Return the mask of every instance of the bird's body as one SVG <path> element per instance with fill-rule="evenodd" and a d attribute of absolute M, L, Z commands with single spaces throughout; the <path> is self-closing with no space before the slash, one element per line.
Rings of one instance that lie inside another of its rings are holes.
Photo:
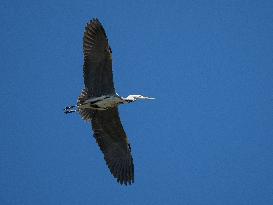
<path fill-rule="evenodd" d="M 78 110 L 88 109 L 99 110 L 107 110 L 107 109 L 115 107 L 121 104 L 127 104 L 135 101 L 138 99 L 155 99 L 153 98 L 146 97 L 139 95 L 130 95 L 126 98 L 121 97 L 117 94 L 113 95 L 105 95 L 98 97 L 92 97 L 82 102 L 79 102 L 77 106 L 74 106 L 66 107 L 66 112 L 71 111 L 69 112 L 73 112 L 78 111 L 73 108 L 77 107 Z"/>
<path fill-rule="evenodd" d="M 78 108 L 81 109 L 90 109 L 105 110 L 109 108 L 115 107 L 119 105 L 120 104 L 124 104 L 126 101 L 123 100 L 120 96 L 116 95 L 102 95 L 104 96 L 97 97 L 93 97 L 88 99 L 83 103 L 78 105 Z"/>
<path fill-rule="evenodd" d="M 125 132 L 120 121 L 118 110 L 118 105 L 130 103 L 140 99 L 152 99 L 154 98 L 144 97 L 140 95 L 129 95 L 126 99 L 116 94 L 113 81 L 112 66 L 112 51 L 108 43 L 108 40 L 104 29 L 98 19 L 92 19 L 87 25 L 85 29 L 83 41 L 84 59 L 84 66 L 83 70 L 85 87 L 78 98 L 77 105 L 73 106 L 68 106 L 64 109 L 65 113 L 79 112 L 84 120 L 91 122 L 94 135 L 99 146 L 104 155 L 104 158 L 112 174 L 120 184 L 130 184 L 134 182 L 134 168 L 133 159 L 131 155 L 131 147 Z"/>

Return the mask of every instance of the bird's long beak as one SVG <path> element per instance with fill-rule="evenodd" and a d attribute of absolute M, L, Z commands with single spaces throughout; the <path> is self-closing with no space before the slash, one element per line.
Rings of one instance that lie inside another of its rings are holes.
<path fill-rule="evenodd" d="M 152 100 L 156 98 L 151 97 L 143 97 L 143 99 L 145 99 Z"/>

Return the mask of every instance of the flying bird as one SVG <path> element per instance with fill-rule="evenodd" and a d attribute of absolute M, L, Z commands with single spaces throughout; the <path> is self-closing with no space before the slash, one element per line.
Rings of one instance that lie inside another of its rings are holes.
<path fill-rule="evenodd" d="M 121 97 L 116 93 L 113 81 L 112 66 L 112 52 L 104 29 L 99 20 L 95 18 L 88 22 L 85 28 L 83 40 L 83 49 L 84 57 L 83 74 L 85 87 L 78 98 L 76 106 L 66 106 L 63 112 L 67 114 L 69 113 L 78 112 L 84 120 L 91 122 L 95 139 L 101 150 L 104 155 L 104 158 L 110 171 L 120 184 L 132 184 L 134 181 L 134 165 L 129 142 L 120 120 L 118 109 L 118 105 L 131 103 L 138 100 L 155 99 L 150 97 L 145 97 L 141 95 L 130 95 L 127 97 Z"/>

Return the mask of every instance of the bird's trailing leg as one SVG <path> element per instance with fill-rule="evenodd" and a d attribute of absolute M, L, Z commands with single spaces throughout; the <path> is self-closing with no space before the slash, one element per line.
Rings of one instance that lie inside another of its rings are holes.
<path fill-rule="evenodd" d="M 78 111 L 78 107 L 74 105 L 70 106 L 66 106 L 64 109 L 64 113 L 66 114 L 76 112 Z"/>

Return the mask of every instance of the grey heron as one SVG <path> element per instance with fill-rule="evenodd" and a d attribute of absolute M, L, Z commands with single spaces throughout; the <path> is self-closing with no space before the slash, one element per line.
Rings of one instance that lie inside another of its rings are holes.
<path fill-rule="evenodd" d="M 112 66 L 112 51 L 109 45 L 105 31 L 98 19 L 93 19 L 86 25 L 83 40 L 83 49 L 84 57 L 83 74 L 85 87 L 78 98 L 77 105 L 65 107 L 64 112 L 69 113 L 78 112 L 84 120 L 91 122 L 94 135 L 96 141 L 104 155 L 104 158 L 110 171 L 120 184 L 132 184 L 134 181 L 134 168 L 133 159 L 131 153 L 131 147 L 120 120 L 118 110 L 118 105 L 131 103 L 138 100 L 153 99 L 155 98 L 145 97 L 141 95 L 130 95 L 127 97 L 121 97 L 116 93 L 113 81 Z"/>

